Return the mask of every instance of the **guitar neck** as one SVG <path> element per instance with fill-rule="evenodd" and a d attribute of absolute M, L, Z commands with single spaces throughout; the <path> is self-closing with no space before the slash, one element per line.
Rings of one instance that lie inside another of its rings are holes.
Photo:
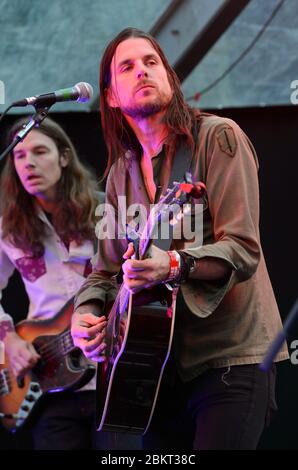
<path fill-rule="evenodd" d="M 66 355 L 75 349 L 76 347 L 73 342 L 73 340 L 71 334 L 70 329 L 68 329 L 59 335 L 59 342 L 58 346 L 61 353 L 64 357 Z"/>
<path fill-rule="evenodd" d="M 44 360 L 51 359 L 58 356 L 64 357 L 65 356 L 76 348 L 73 342 L 70 330 L 69 328 L 57 335 L 47 337 L 48 339 L 45 343 L 39 344 L 34 341 L 33 343 L 37 350 Z"/>

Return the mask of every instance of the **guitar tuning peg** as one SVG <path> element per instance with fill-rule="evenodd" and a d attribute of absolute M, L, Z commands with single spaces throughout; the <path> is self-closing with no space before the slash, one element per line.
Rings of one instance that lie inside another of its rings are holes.
<path fill-rule="evenodd" d="M 186 182 L 191 184 L 192 182 L 192 176 L 190 172 L 185 172 L 184 178 Z"/>

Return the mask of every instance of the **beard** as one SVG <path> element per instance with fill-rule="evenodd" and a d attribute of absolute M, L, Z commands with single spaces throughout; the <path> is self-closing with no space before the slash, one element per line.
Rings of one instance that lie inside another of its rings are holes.
<path fill-rule="evenodd" d="M 159 113 L 167 108 L 170 100 L 160 96 L 154 100 L 156 101 L 138 105 L 134 105 L 128 106 L 121 108 L 121 111 L 132 118 L 138 120 L 144 119 Z"/>
<path fill-rule="evenodd" d="M 146 103 L 148 104 L 141 105 L 137 105 L 133 107 L 127 107 L 122 109 L 122 112 L 127 115 L 137 120 L 139 119 L 143 119 L 151 116 L 160 112 L 163 108 L 160 103 Z"/>

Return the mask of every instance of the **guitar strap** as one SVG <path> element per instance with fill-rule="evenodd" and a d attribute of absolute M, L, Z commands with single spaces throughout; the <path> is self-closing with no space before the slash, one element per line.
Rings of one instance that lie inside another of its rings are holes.
<path fill-rule="evenodd" d="M 195 144 L 194 150 L 192 153 L 190 146 L 183 143 L 180 144 L 173 159 L 173 162 L 170 175 L 168 181 L 164 184 L 162 189 L 164 190 L 173 185 L 173 182 L 183 180 L 185 176 L 185 173 L 190 171 L 192 166 L 193 159 L 196 153 L 199 129 L 201 120 L 196 119 L 193 126 L 192 131 L 193 136 Z M 154 240 L 153 244 L 157 247 L 165 251 L 169 250 L 172 243 L 174 226 L 170 225 L 167 231 L 167 238 L 162 237 L 159 230 L 159 237 Z"/>
<path fill-rule="evenodd" d="M 190 171 L 192 164 L 193 157 L 196 153 L 197 144 L 199 128 L 200 123 L 196 120 L 193 126 L 192 131 L 193 136 L 195 144 L 194 150 L 192 153 L 190 146 L 184 143 L 181 143 L 178 148 L 175 155 L 171 170 L 171 173 L 168 182 L 167 187 L 173 185 L 174 181 L 180 181 L 184 179 L 185 173 Z"/>

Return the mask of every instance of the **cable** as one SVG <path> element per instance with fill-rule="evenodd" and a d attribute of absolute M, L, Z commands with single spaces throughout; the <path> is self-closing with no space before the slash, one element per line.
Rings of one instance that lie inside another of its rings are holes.
<path fill-rule="evenodd" d="M 228 69 L 213 82 L 208 86 L 201 91 L 196 93 L 192 96 L 186 99 L 187 102 L 193 100 L 198 101 L 202 95 L 207 93 L 213 88 L 228 75 L 239 62 L 244 58 L 257 42 L 263 34 L 267 28 L 286 0 L 281 0 L 278 4 L 274 9 L 269 17 L 259 32 L 250 44 L 242 53 L 228 68 Z"/>
<path fill-rule="evenodd" d="M 3 118 L 13 106 L 14 105 L 11 105 L 7 108 L 6 108 L 0 117 L 0 124 Z"/>

